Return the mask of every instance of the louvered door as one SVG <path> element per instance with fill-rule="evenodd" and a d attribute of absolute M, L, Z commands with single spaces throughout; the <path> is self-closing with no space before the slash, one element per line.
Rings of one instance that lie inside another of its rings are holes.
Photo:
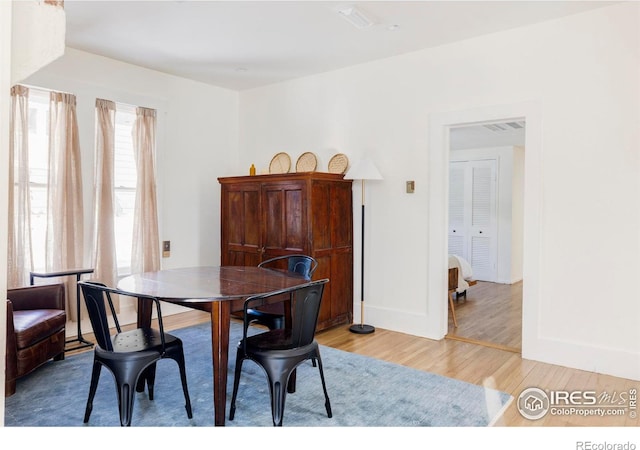
<path fill-rule="evenodd" d="M 491 160 L 469 161 L 471 176 L 471 209 L 469 242 L 470 246 L 469 261 L 472 267 L 475 279 L 489 281 L 497 281 L 497 225 L 496 202 L 496 160 Z"/>
<path fill-rule="evenodd" d="M 449 192 L 449 234 L 448 241 L 449 253 L 460 256 L 468 260 L 467 256 L 468 250 L 467 240 L 468 234 L 467 212 L 470 206 L 470 196 L 467 195 L 467 190 L 468 183 L 466 182 L 467 162 L 450 162 Z"/>
<path fill-rule="evenodd" d="M 461 256 L 469 262 L 473 270 L 473 279 L 488 281 L 497 281 L 497 247 L 496 160 L 459 161 L 450 163 L 449 234 L 449 253 Z"/>

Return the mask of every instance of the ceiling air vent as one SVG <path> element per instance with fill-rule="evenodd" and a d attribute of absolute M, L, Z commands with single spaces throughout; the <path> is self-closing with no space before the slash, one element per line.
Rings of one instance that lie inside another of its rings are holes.
<path fill-rule="evenodd" d="M 513 122 L 498 123 L 492 124 L 486 124 L 482 126 L 493 132 L 502 134 L 507 133 L 511 133 L 525 128 L 525 121 L 515 121 Z"/>
<path fill-rule="evenodd" d="M 359 29 L 367 28 L 374 24 L 374 21 L 370 18 L 362 11 L 352 6 L 346 8 L 340 9 L 337 11 L 339 15 L 349 22 L 355 27 Z"/>

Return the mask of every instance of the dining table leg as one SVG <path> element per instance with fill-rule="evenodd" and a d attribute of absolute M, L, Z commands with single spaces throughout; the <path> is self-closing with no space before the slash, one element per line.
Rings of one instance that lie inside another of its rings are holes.
<path fill-rule="evenodd" d="M 229 341 L 230 317 L 230 302 L 222 301 L 216 301 L 211 304 L 212 357 L 213 363 L 213 382 L 214 422 L 215 426 L 225 426 L 226 401 L 227 376 Z"/>
<path fill-rule="evenodd" d="M 137 303 L 137 328 L 145 328 L 150 327 L 151 323 L 153 304 L 149 299 L 145 298 L 138 298 Z"/>
<path fill-rule="evenodd" d="M 147 328 L 151 326 L 153 302 L 146 298 L 138 298 L 137 303 L 137 328 Z M 144 371 L 139 377 L 136 386 L 136 392 L 144 392 L 145 388 L 145 385 L 149 379 L 153 380 L 155 377 L 155 363 Z"/>

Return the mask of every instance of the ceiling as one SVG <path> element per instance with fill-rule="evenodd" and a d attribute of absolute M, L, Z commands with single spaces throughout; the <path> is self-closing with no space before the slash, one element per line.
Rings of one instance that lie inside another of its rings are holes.
<path fill-rule="evenodd" d="M 243 90 L 353 65 L 552 19 L 607 5 L 612 2 L 574 1 L 365 1 L 361 2 L 299 1 L 128 1 L 65 0 L 64 5 L 67 23 L 67 46 L 163 72 L 235 90 Z M 374 23 L 366 28 L 357 28 L 342 17 L 337 11 L 354 5 Z"/>
<path fill-rule="evenodd" d="M 456 150 L 471 149 L 487 147 L 518 146 L 525 146 L 526 124 L 524 120 L 513 120 L 504 122 L 480 124 L 451 128 L 450 133 L 450 150 Z"/>

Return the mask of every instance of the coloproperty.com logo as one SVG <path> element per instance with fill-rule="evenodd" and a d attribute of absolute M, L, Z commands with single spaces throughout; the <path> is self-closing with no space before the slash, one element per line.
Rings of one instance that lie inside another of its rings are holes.
<path fill-rule="evenodd" d="M 556 416 L 566 416 L 570 415 L 603 417 L 610 416 L 627 416 L 633 419 L 637 418 L 637 389 L 633 388 L 626 391 L 599 392 L 588 390 L 577 390 L 573 391 L 559 390 L 545 390 L 535 387 L 531 387 L 522 391 L 517 400 L 517 407 L 521 415 L 530 420 L 538 420 L 549 414 Z"/>

